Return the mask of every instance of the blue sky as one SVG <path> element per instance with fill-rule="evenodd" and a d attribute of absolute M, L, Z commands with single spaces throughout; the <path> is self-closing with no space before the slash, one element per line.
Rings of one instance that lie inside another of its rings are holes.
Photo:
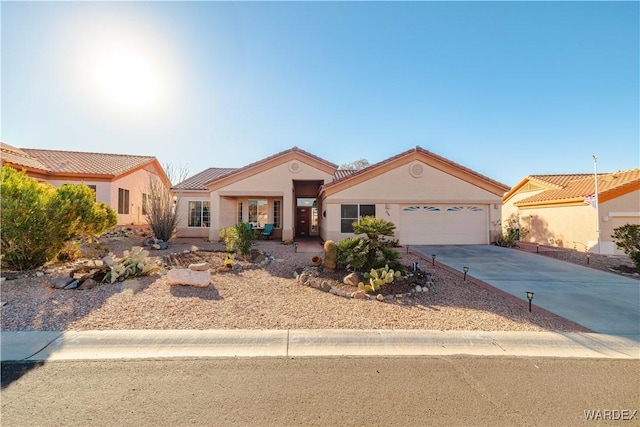
<path fill-rule="evenodd" d="M 610 172 L 640 167 L 639 2 L 99 2 L 6 2 L 1 3 L 2 82 L 1 141 L 19 147 L 155 155 L 161 163 L 188 168 L 190 176 L 208 167 L 239 167 L 295 146 L 340 165 L 363 157 L 373 164 L 418 145 L 512 187 L 528 174 L 593 173 L 593 154 L 598 155 L 598 172 Z"/>

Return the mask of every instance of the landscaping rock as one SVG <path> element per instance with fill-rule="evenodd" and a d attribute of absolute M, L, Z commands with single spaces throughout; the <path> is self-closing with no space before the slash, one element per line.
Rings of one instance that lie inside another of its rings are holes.
<path fill-rule="evenodd" d="M 357 287 L 360 282 L 363 282 L 364 278 L 359 274 L 355 272 L 353 272 L 344 277 L 343 282 L 344 283 L 351 286 Z"/>
<path fill-rule="evenodd" d="M 80 284 L 77 280 L 73 280 L 63 288 L 66 290 L 71 289 L 76 289 Z"/>
<path fill-rule="evenodd" d="M 76 288 L 79 290 L 87 290 L 95 288 L 99 284 L 93 279 L 89 278 L 85 280 Z"/>
<path fill-rule="evenodd" d="M 73 281 L 74 281 L 74 279 L 70 277 L 57 277 L 59 278 L 54 278 L 50 283 L 50 287 L 57 289 L 64 289 L 67 285 Z"/>
<path fill-rule="evenodd" d="M 327 281 L 324 281 L 320 283 L 319 289 L 325 292 L 329 292 L 330 291 L 332 287 L 331 286 Z"/>
<path fill-rule="evenodd" d="M 188 269 L 194 271 L 204 271 L 209 269 L 209 267 L 208 263 L 204 262 L 200 263 L 193 263 L 188 266 Z"/>
<path fill-rule="evenodd" d="M 187 269 L 173 269 L 168 271 L 167 276 L 167 281 L 169 285 L 184 285 L 198 287 L 208 287 L 210 283 L 210 274 L 208 270 L 204 271 L 195 271 Z"/>
<path fill-rule="evenodd" d="M 358 299 L 365 299 L 367 298 L 367 294 L 363 291 L 359 291 L 354 293 L 353 298 Z"/>

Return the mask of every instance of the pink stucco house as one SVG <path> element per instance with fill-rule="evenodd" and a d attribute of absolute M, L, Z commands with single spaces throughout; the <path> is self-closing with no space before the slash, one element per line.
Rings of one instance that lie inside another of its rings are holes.
<path fill-rule="evenodd" d="M 152 156 L 139 156 L 120 154 L 94 153 L 70 151 L 18 148 L 4 143 L 0 143 L 2 165 L 7 165 L 19 170 L 23 170 L 31 177 L 43 182 L 47 182 L 55 186 L 60 186 L 67 183 L 88 185 L 96 191 L 96 201 L 101 201 L 112 207 L 118 215 L 118 225 L 146 224 L 144 214 L 144 200 L 148 195 L 148 187 L 151 178 L 158 178 L 167 186 L 171 185 L 167 176 L 156 158 Z"/>
<path fill-rule="evenodd" d="M 503 218 L 515 217 L 519 219 L 520 226 L 531 230 L 522 240 L 541 244 L 573 248 L 577 250 L 605 254 L 622 254 L 611 237 L 614 229 L 626 224 L 640 224 L 640 168 L 632 170 L 598 174 L 598 190 L 597 199 L 599 204 L 597 210 L 594 203 L 596 183 L 594 174 L 531 175 L 524 178 L 503 197 Z"/>
<path fill-rule="evenodd" d="M 209 168 L 176 185 L 173 189 L 179 199 L 179 222 L 177 233 L 179 237 L 202 237 L 218 241 L 220 230 L 241 221 L 252 223 L 257 228 L 263 228 L 267 224 L 274 224 L 274 238 L 285 239 L 308 236 L 318 236 L 322 239 L 338 241 L 354 235 L 351 224 L 363 215 L 374 215 L 393 222 L 396 226 L 396 239 L 403 245 L 430 244 L 488 244 L 494 240 L 492 223 L 501 220 L 502 197 L 509 187 L 420 147 L 411 149 L 361 170 L 341 170 L 334 164 L 298 148 L 294 147 L 240 168 Z"/>

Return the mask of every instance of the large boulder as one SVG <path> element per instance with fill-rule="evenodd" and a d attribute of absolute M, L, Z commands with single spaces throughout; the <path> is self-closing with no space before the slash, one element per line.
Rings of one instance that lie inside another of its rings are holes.
<path fill-rule="evenodd" d="M 210 283 L 210 274 L 209 270 L 201 271 L 196 271 L 188 269 L 173 269 L 168 271 L 167 276 L 167 283 L 170 285 L 182 285 L 198 287 L 208 287 Z"/>

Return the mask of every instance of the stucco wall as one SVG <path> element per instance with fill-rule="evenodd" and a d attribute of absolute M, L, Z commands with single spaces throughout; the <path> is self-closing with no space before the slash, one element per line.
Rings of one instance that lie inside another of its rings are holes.
<path fill-rule="evenodd" d="M 48 180 L 48 182 L 57 187 L 67 183 L 74 184 L 96 185 L 96 200 L 104 202 L 113 208 L 117 214 L 118 211 L 118 189 L 122 188 L 129 191 L 129 214 L 118 214 L 118 225 L 141 224 L 145 224 L 146 220 L 142 212 L 142 192 L 148 193 L 148 187 L 151 173 L 145 170 L 139 170 L 123 177 L 110 182 L 104 181 L 77 180 Z"/>
<path fill-rule="evenodd" d="M 517 209 L 512 204 L 536 193 L 530 192 L 517 194 L 503 206 L 503 218 L 506 219 L 513 212 L 520 216 L 520 223 L 530 229 L 530 233 L 522 241 L 534 242 L 546 245 L 574 248 L 579 251 L 598 252 L 598 241 L 596 209 L 589 205 L 535 208 Z M 614 228 L 627 224 L 640 224 L 640 191 L 636 191 L 599 204 L 600 224 L 600 254 L 625 254 L 620 250 L 616 248 L 612 236 Z"/>
<path fill-rule="evenodd" d="M 376 216 L 393 223 L 398 227 L 400 220 L 401 205 L 408 203 L 472 203 L 487 204 L 489 208 L 489 221 L 500 221 L 501 213 L 501 197 L 439 170 L 420 162 L 415 161 L 400 166 L 380 175 L 331 195 L 322 201 L 324 207 L 320 213 L 322 220 L 321 237 L 325 240 L 329 239 L 337 241 L 354 235 L 350 233 L 341 233 L 341 215 L 340 208 L 341 204 L 376 204 Z M 424 168 L 421 176 L 415 177 L 410 173 L 410 169 L 417 162 Z"/>
<path fill-rule="evenodd" d="M 601 231 L 600 235 L 601 239 L 601 250 L 605 253 L 625 254 L 622 250 L 616 248 L 614 241 L 611 237 L 615 228 L 628 224 L 640 224 L 640 191 L 635 191 L 609 201 L 601 203 L 599 211 L 601 221 L 600 223 Z"/>
<path fill-rule="evenodd" d="M 572 206 L 525 209 L 520 210 L 520 222 L 531 230 L 529 234 L 521 240 L 547 245 L 570 248 L 582 251 L 592 250 L 596 245 L 597 236 L 596 229 L 596 210 L 588 204 L 580 206 Z"/>
<path fill-rule="evenodd" d="M 440 203 L 457 202 L 461 200 L 468 202 L 488 202 L 501 204 L 501 196 L 497 196 L 488 191 L 482 189 L 454 176 L 431 167 L 423 163 L 415 161 L 398 167 L 368 180 L 362 183 L 343 190 L 331 196 L 331 201 L 340 201 L 350 200 L 354 203 L 377 201 L 384 203 L 394 202 L 405 203 L 422 202 L 428 197 L 429 202 Z M 410 169 L 415 163 L 423 166 L 423 172 L 421 176 L 415 177 L 410 174 Z"/>
<path fill-rule="evenodd" d="M 179 195 L 178 208 L 178 224 L 176 230 L 176 235 L 179 237 L 196 237 L 209 238 L 209 227 L 188 227 L 188 209 L 189 201 L 210 201 L 210 197 L 208 193 L 202 192 L 191 192 L 187 193 L 182 193 Z"/>
<path fill-rule="evenodd" d="M 248 208 L 246 200 L 258 198 L 270 200 L 268 211 L 272 216 L 272 200 L 277 198 L 282 200 L 282 239 L 291 239 L 294 235 L 294 221 L 295 203 L 293 191 L 293 180 L 313 180 L 322 181 L 326 183 L 332 180 L 332 175 L 324 172 L 300 160 L 296 159 L 281 164 L 229 184 L 213 191 L 211 195 L 212 209 L 212 225 L 209 235 L 211 239 L 217 239 L 220 229 L 237 224 L 237 199 L 245 201 L 244 206 L 245 212 Z M 294 162 L 298 167 L 291 167 Z"/>
<path fill-rule="evenodd" d="M 111 197 L 111 188 L 113 184 L 108 181 L 101 181 L 81 180 L 77 181 L 61 180 L 50 180 L 45 181 L 57 187 L 66 184 L 73 184 L 96 185 L 96 201 L 104 202 L 106 204 L 113 207 L 117 213 L 117 197 L 115 203 L 115 207 L 112 202 Z"/>

